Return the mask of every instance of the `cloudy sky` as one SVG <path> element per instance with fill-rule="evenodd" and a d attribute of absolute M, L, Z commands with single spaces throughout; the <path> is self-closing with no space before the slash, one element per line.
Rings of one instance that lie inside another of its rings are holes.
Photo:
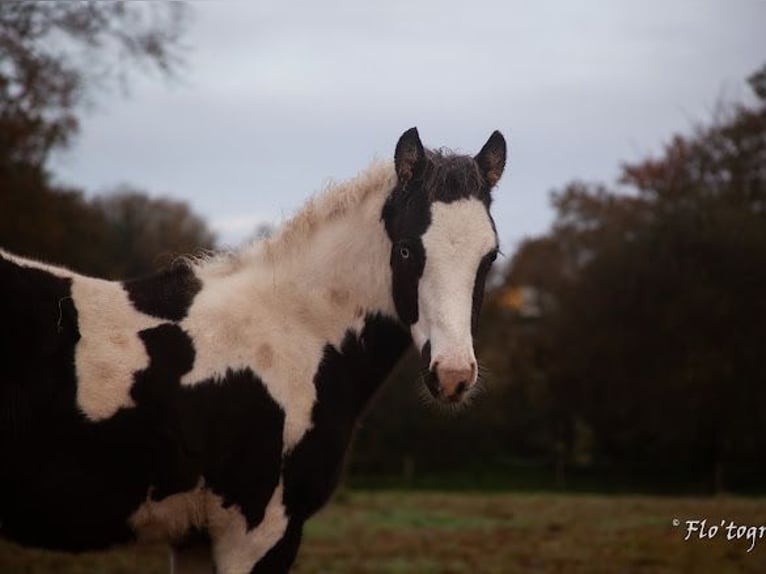
<path fill-rule="evenodd" d="M 193 3 L 186 43 L 186 66 L 176 82 L 136 76 L 128 98 L 103 98 L 84 118 L 81 135 L 72 149 L 56 157 L 54 169 L 59 179 L 97 193 L 127 182 L 153 194 L 185 199 L 214 227 L 223 243 L 236 246 L 260 222 L 280 223 L 330 180 L 348 179 L 374 159 L 391 157 L 399 134 L 416 125 L 425 144 L 476 153 L 494 128 L 506 134 L 510 147 L 508 170 L 496 192 L 494 212 L 505 249 L 510 252 L 522 237 L 543 232 L 552 220 L 548 192 L 573 179 L 613 181 L 621 164 L 659 151 L 672 132 L 688 130 L 694 121 L 707 119 L 718 100 L 742 100 L 749 95 L 743 80 L 766 60 L 766 0 L 621 0 L 405 1 L 256 2 L 219 0 Z"/>

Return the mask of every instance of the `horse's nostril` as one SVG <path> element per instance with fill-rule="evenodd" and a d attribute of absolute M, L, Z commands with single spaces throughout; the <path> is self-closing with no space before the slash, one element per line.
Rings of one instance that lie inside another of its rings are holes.
<path fill-rule="evenodd" d="M 467 389 L 468 388 L 468 384 L 466 381 L 462 381 L 457 384 L 455 391 L 455 394 L 458 396 L 462 395 Z"/>
<path fill-rule="evenodd" d="M 429 373 L 429 375 L 425 377 L 426 381 L 426 385 L 429 391 L 433 397 L 437 398 L 441 393 L 441 388 L 437 378 L 434 373 Z"/>

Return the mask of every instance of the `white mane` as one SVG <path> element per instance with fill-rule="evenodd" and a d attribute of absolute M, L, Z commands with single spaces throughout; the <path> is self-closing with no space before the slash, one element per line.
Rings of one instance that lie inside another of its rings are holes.
<path fill-rule="evenodd" d="M 396 175 L 392 161 L 375 161 L 367 168 L 351 179 L 340 183 L 331 182 L 320 192 L 309 199 L 295 215 L 283 224 L 272 237 L 260 239 L 236 251 L 226 251 L 187 260 L 196 267 L 208 273 L 221 274 L 228 274 L 255 260 L 277 261 L 304 245 L 323 224 L 341 218 L 362 204 L 373 195 L 391 193 L 396 183 Z"/>

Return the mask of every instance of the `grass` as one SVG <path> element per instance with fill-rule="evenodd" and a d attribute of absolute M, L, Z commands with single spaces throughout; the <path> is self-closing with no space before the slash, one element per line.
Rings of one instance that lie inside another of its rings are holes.
<path fill-rule="evenodd" d="M 304 574 L 432 574 L 555 573 L 623 573 L 638 574 L 693 573 L 697 574 L 766 573 L 766 535 L 749 554 L 747 540 L 726 541 L 724 531 L 711 540 L 685 540 L 684 520 L 708 518 L 708 525 L 730 520 L 750 526 L 766 525 L 766 500 L 751 498 L 665 498 L 638 496 L 419 493 L 386 491 L 382 492 L 345 492 L 307 525 L 304 542 L 293 572 Z M 74 557 L 50 552 L 24 550 L 7 543 L 0 543 L 0 572 L 36 574 L 48 573 L 79 574 L 86 572 L 117 574 L 132 572 L 167 573 L 167 550 L 159 547 L 117 549 L 112 552 Z M 681 527 L 672 526 L 673 518 L 681 520 Z"/>

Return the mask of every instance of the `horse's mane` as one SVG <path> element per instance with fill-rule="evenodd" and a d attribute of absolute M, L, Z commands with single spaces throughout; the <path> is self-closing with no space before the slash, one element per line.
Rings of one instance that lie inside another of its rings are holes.
<path fill-rule="evenodd" d="M 377 161 L 350 180 L 340 183 L 329 182 L 323 191 L 310 198 L 298 212 L 281 227 L 273 237 L 264 240 L 264 246 L 270 255 L 278 256 L 290 250 L 296 245 L 302 245 L 304 241 L 312 235 L 321 224 L 340 218 L 354 208 L 362 203 L 372 194 L 378 192 L 389 193 L 393 188 L 396 181 L 393 163 Z"/>
<path fill-rule="evenodd" d="M 396 174 L 391 161 L 375 161 L 367 168 L 351 179 L 340 183 L 330 181 L 323 190 L 311 197 L 299 210 L 296 214 L 280 226 L 272 237 L 258 239 L 239 249 L 212 253 L 183 259 L 198 269 L 223 274 L 235 271 L 249 262 L 259 258 L 265 258 L 269 261 L 276 261 L 303 245 L 323 224 L 340 218 L 359 205 L 374 193 L 389 193 L 396 185 Z"/>

